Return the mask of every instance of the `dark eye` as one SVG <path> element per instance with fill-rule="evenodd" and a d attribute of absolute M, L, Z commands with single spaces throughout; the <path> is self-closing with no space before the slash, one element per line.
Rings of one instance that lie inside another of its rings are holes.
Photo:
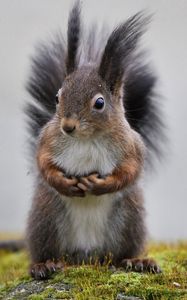
<path fill-rule="evenodd" d="M 105 103 L 104 98 L 100 97 L 98 98 L 97 99 L 94 104 L 94 108 L 98 110 L 102 109 L 103 108 Z"/>
<path fill-rule="evenodd" d="M 59 99 L 58 92 L 55 97 L 56 104 L 60 103 L 59 102 Z"/>

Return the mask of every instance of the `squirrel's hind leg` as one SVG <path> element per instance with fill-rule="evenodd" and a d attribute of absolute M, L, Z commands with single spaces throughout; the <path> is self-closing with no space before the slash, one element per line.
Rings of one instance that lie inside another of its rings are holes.
<path fill-rule="evenodd" d="M 60 262 L 61 254 L 58 235 L 57 220 L 59 212 L 63 210 L 63 204 L 61 200 L 57 196 L 52 189 L 48 188 L 45 184 L 40 184 L 36 191 L 31 211 L 30 211 L 27 229 L 27 244 L 31 259 L 30 273 L 33 278 L 37 279 L 44 279 L 49 278 L 51 274 L 60 269 L 62 269 L 62 265 Z"/>
<path fill-rule="evenodd" d="M 144 222 L 145 220 L 145 213 L 143 203 L 144 203 L 143 196 L 141 189 L 138 187 L 132 190 L 124 199 L 122 203 L 124 206 L 119 211 L 124 213 L 124 237 L 122 240 L 121 246 L 120 248 L 125 250 L 120 253 L 120 257 L 114 262 L 114 266 L 123 268 L 126 271 L 141 272 L 160 273 L 161 270 L 157 263 L 154 259 L 148 258 L 138 258 L 139 255 L 143 254 L 145 250 L 146 240 L 146 236 L 147 234 Z"/>

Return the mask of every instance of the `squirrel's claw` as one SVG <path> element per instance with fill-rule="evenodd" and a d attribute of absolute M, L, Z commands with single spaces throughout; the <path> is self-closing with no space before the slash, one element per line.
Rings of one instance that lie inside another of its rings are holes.
<path fill-rule="evenodd" d="M 92 191 L 93 188 L 95 183 L 96 183 L 96 179 L 98 178 L 99 174 L 95 173 L 93 174 L 92 174 L 86 177 L 82 177 L 78 180 L 80 181 L 77 185 L 79 188 L 85 191 Z"/>
<path fill-rule="evenodd" d="M 91 193 L 96 195 L 100 195 L 104 194 L 108 192 L 108 184 L 107 177 L 103 178 L 101 178 L 100 179 L 99 174 L 95 173 L 85 177 L 83 177 L 79 179 L 78 187 L 85 191 L 85 192 L 87 191 Z"/>
<path fill-rule="evenodd" d="M 77 184 L 78 182 L 79 181 L 75 178 L 71 178 L 65 177 L 62 173 L 63 177 L 64 183 L 69 186 L 73 186 Z"/>
<path fill-rule="evenodd" d="M 78 180 L 80 181 L 78 184 L 79 187 L 85 191 L 91 191 L 93 186 L 93 183 L 89 180 L 89 176 L 87 177 L 82 177 Z"/>
<path fill-rule="evenodd" d="M 80 189 L 77 185 L 78 181 L 78 179 L 74 177 L 70 178 L 66 177 L 62 172 L 57 178 L 57 176 L 53 178 L 54 183 L 53 185 L 58 192 L 63 195 L 70 197 L 84 197 L 85 195 L 84 191 Z"/>
<path fill-rule="evenodd" d="M 70 196 L 75 197 L 85 197 L 85 193 L 84 190 L 81 189 L 77 186 L 73 186 L 71 187 L 70 188 Z"/>
<path fill-rule="evenodd" d="M 89 190 L 88 189 L 87 186 L 80 182 L 80 183 L 77 184 L 78 187 L 85 192 Z"/>

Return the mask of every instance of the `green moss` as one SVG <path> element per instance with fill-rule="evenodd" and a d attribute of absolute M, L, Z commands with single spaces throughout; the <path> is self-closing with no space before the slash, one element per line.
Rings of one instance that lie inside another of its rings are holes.
<path fill-rule="evenodd" d="M 27 273 L 26 273 L 28 269 L 28 258 L 25 252 L 18 252 L 16 253 L 0 253 L 0 282 L 8 283 L 8 282 L 21 277 L 23 278 L 24 276 L 27 280 L 28 276 Z"/>
<path fill-rule="evenodd" d="M 28 300 L 43 300 L 44 299 L 42 295 L 32 294 L 34 295 L 30 295 L 28 298 Z"/>
<path fill-rule="evenodd" d="M 149 256 L 155 258 L 159 263 L 164 273 L 155 275 L 151 274 L 126 273 L 121 270 L 112 271 L 108 270 L 106 266 L 90 266 L 66 267 L 63 273 L 59 273 L 50 280 L 43 282 L 32 281 L 27 274 L 28 264 L 28 258 L 26 252 L 13 253 L 0 253 L 0 299 L 6 299 L 6 294 L 13 297 L 9 299 L 20 299 L 20 290 L 27 295 L 25 299 L 33 300 L 50 299 L 60 299 L 91 300 L 100 299 L 107 300 L 116 299 L 117 295 L 121 293 L 127 296 L 136 296 L 142 299 L 149 300 L 172 300 L 179 299 L 183 300 L 187 299 L 187 242 L 181 242 L 171 245 L 151 243 L 148 250 Z"/>

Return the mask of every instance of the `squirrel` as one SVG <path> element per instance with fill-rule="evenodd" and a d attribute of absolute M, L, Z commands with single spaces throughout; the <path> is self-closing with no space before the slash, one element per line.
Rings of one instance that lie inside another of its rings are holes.
<path fill-rule="evenodd" d="M 138 52 L 139 41 L 150 19 L 140 12 L 115 28 L 111 34 L 98 33 L 95 26 L 83 37 L 80 2 L 76 1 L 69 15 L 67 35 L 67 44 L 61 34 L 55 36 L 50 43 L 40 45 L 32 62 L 32 73 L 27 84 L 27 90 L 33 98 L 27 104 L 26 111 L 29 126 L 32 163 L 34 170 L 35 185 L 32 206 L 29 214 L 26 235 L 26 240 L 31 259 L 30 273 L 32 277 L 39 280 L 48 278 L 56 270 L 63 268 L 62 257 L 66 257 L 69 264 L 87 263 L 97 258 L 101 264 L 109 254 L 113 265 L 134 271 L 160 273 L 160 268 L 154 260 L 149 258 L 137 258 L 145 249 L 147 234 L 142 183 L 142 177 L 148 161 L 153 162 L 152 154 L 160 155 L 159 141 L 162 135 L 162 124 L 160 109 L 157 104 L 154 90 L 157 80 L 148 63 L 143 63 L 145 57 Z"/>

